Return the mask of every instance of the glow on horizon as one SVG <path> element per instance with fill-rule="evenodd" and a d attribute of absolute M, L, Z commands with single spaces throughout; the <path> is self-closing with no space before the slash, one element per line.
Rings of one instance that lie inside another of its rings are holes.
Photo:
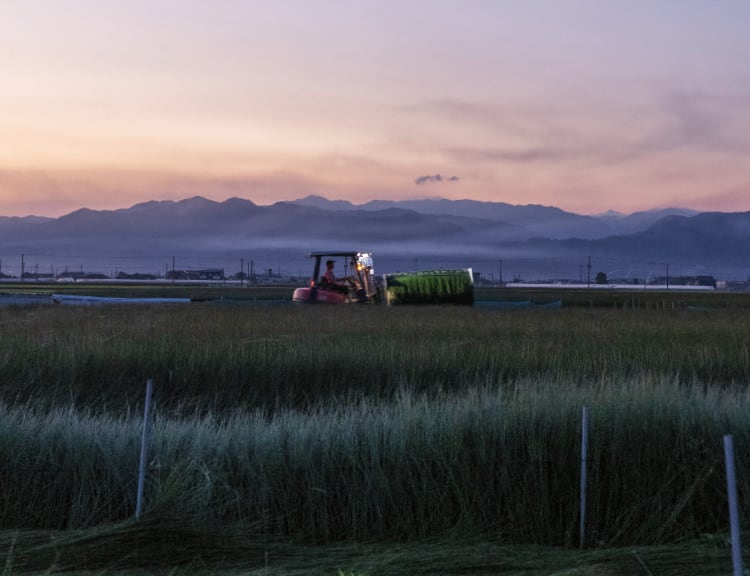
<path fill-rule="evenodd" d="M 0 215 L 60 215 L 80 208 L 113 209 L 152 199 L 179 199 L 198 194 L 219 201 L 235 195 L 263 204 L 315 194 L 360 203 L 370 200 L 436 197 L 544 204 L 586 214 L 613 209 L 625 212 L 676 205 L 704 210 L 750 210 L 750 69 L 746 67 L 750 38 L 745 32 L 750 4 L 737 0 L 709 3 L 698 0 L 616 0 L 596 5 L 582 0 L 537 0 L 515 4 L 486 0 L 340 3 L 332 0 L 260 2 L 172 0 L 103 3 L 95 0 L 6 0 L 0 8 L 0 67 L 5 73 L 0 99 Z M 417 177 L 439 173 L 459 180 L 415 184 Z"/>

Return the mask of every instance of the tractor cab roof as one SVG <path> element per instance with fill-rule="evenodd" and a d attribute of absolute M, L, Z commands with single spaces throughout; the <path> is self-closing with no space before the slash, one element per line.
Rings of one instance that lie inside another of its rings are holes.
<path fill-rule="evenodd" d="M 318 251 L 309 253 L 308 258 L 316 258 L 328 256 L 339 257 L 349 257 L 353 258 L 358 256 L 361 253 L 354 251 Z"/>

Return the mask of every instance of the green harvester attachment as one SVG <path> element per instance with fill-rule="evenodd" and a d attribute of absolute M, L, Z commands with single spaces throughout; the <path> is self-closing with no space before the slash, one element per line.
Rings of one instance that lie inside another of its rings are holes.
<path fill-rule="evenodd" d="M 387 304 L 391 305 L 404 304 L 448 304 L 473 305 L 474 301 L 473 286 L 473 276 L 471 268 L 459 270 L 443 270 L 407 273 L 388 274 L 384 275 Z"/>

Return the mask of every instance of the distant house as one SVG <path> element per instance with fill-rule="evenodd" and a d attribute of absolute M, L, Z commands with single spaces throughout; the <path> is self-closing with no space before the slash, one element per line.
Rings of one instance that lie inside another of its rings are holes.
<path fill-rule="evenodd" d="M 45 273 L 23 272 L 22 279 L 26 280 L 28 279 L 38 281 L 51 281 L 55 278 L 53 274 L 49 273 Z M 7 277 L 4 275 L 0 275 L 0 277 Z"/>
<path fill-rule="evenodd" d="M 699 275 L 689 279 L 686 285 L 701 286 L 711 286 L 716 288 L 717 284 L 716 279 L 712 276 L 703 275 Z"/>

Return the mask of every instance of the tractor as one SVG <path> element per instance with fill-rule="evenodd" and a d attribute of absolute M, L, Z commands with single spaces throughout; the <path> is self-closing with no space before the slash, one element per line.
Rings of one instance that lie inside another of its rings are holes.
<path fill-rule="evenodd" d="M 356 303 L 374 303 L 380 301 L 380 293 L 376 280 L 373 265 L 372 255 L 367 253 L 340 251 L 330 251 L 326 252 L 313 252 L 309 254 L 308 258 L 314 259 L 313 273 L 308 286 L 295 289 L 292 301 L 302 303 L 329 303 L 333 304 Z M 344 264 L 344 276 L 333 282 L 328 281 L 322 269 L 324 264 L 330 261 L 335 263 L 338 259 L 342 259 Z"/>

